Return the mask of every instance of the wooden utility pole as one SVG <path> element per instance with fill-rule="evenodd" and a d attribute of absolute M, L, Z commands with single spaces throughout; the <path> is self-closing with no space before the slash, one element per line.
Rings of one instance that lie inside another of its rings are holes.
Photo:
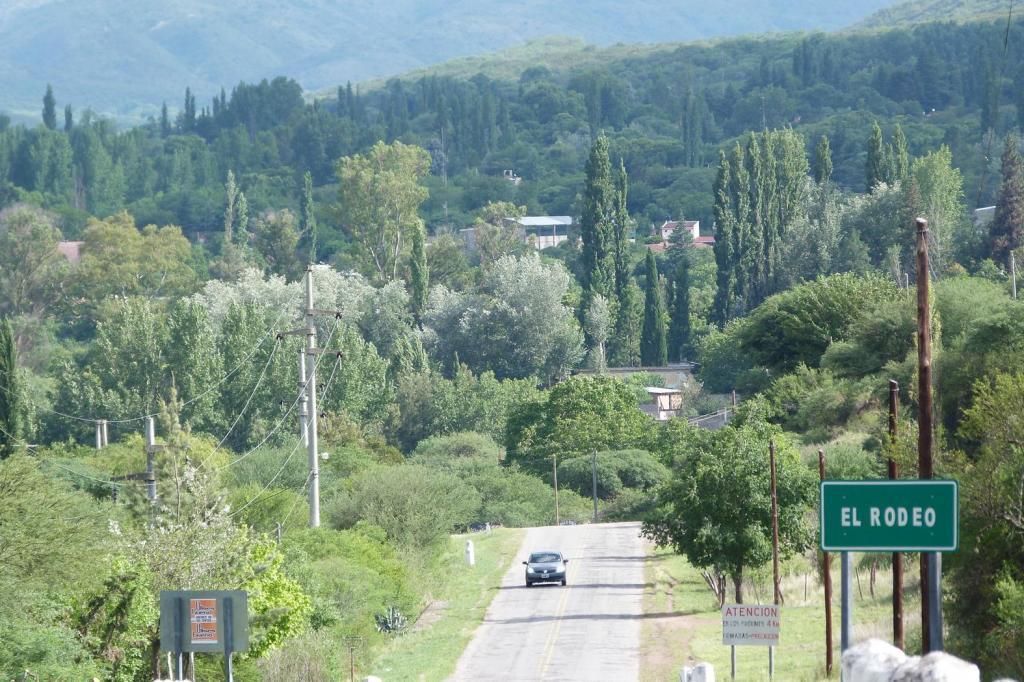
<path fill-rule="evenodd" d="M 830 558 L 828 552 L 822 552 L 822 569 L 825 597 L 825 626 L 826 648 L 826 675 L 830 676 L 833 665 L 833 643 L 832 620 L 832 585 L 830 569 Z M 825 481 L 825 457 L 823 449 L 819 449 L 818 453 L 820 481 Z"/>
<path fill-rule="evenodd" d="M 901 649 L 905 648 L 904 620 L 903 611 L 903 564 L 902 553 L 896 552 L 892 554 L 893 577 L 893 597 L 892 595 L 894 645 Z M 888 429 L 891 447 L 895 447 L 898 431 L 899 383 L 895 380 L 889 380 L 889 410 Z M 898 465 L 891 451 L 888 460 L 888 478 L 893 481 L 899 477 Z"/>
<path fill-rule="evenodd" d="M 769 444 L 770 462 L 770 485 L 772 529 L 773 573 L 773 603 L 778 607 L 782 602 L 779 562 L 779 539 L 778 516 L 777 483 L 776 452 L 774 440 L 770 440 Z M 774 647 L 769 647 L 769 679 L 774 679 Z"/>
<path fill-rule="evenodd" d="M 933 475 L 933 428 L 932 365 L 930 323 L 930 286 L 927 219 L 917 218 L 916 224 L 917 321 L 918 325 L 918 428 L 918 462 L 920 479 L 931 479 Z M 921 553 L 920 563 L 922 606 L 922 645 L 923 653 L 942 650 L 942 622 L 940 588 L 941 556 L 938 552 Z"/>
<path fill-rule="evenodd" d="M 774 439 L 769 442 L 770 460 L 771 513 L 772 528 L 773 578 L 773 592 L 774 604 L 778 605 L 782 603 L 779 562 L 779 540 L 778 517 L 777 486 L 776 453 Z"/>

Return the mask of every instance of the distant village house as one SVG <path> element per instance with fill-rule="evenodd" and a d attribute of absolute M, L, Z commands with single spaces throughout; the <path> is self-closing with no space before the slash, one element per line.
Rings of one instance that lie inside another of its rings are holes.
<path fill-rule="evenodd" d="M 506 218 L 506 225 L 515 225 L 516 233 L 523 242 L 539 250 L 559 245 L 569 239 L 569 231 L 573 223 L 572 216 L 527 216 L 519 218 Z M 460 229 L 460 234 L 465 242 L 467 251 L 476 251 L 476 228 Z"/>
<path fill-rule="evenodd" d="M 666 220 L 657 231 L 656 236 L 660 236 L 660 241 L 648 245 L 649 249 L 657 253 L 665 252 L 668 248 L 672 238 L 677 230 L 685 230 L 691 235 L 691 246 L 701 248 L 714 246 L 715 240 L 713 236 L 700 236 L 700 222 L 695 220 L 686 220 L 680 221 Z"/>

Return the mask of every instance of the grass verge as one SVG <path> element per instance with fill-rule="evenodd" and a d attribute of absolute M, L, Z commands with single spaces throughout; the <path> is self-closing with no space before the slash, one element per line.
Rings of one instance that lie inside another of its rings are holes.
<path fill-rule="evenodd" d="M 682 557 L 662 548 L 651 552 L 646 565 L 645 619 L 641 636 L 641 681 L 676 680 L 683 665 L 704 661 L 714 664 L 717 678 L 727 680 L 730 674 L 730 649 L 721 643 L 721 612 L 713 595 L 697 571 Z M 825 676 L 824 593 L 815 572 L 799 557 L 783 570 L 782 591 L 786 602 L 781 611 L 782 626 L 780 644 L 775 653 L 776 679 L 798 682 L 839 679 L 839 558 L 832 559 L 834 665 L 831 677 Z M 869 571 L 862 567 L 858 569 L 860 583 L 854 580 L 854 642 L 873 636 L 891 642 L 891 571 L 881 569 L 877 572 L 874 597 L 870 596 Z M 768 681 L 768 654 L 765 647 L 737 647 L 737 681 Z M 920 607 L 916 582 L 911 579 L 916 573 L 916 564 L 905 570 L 904 607 L 907 642 L 910 649 L 920 640 Z M 767 576 L 756 577 L 757 591 L 745 584 L 745 602 L 750 603 L 769 603 L 771 596 L 770 567 Z"/>
<path fill-rule="evenodd" d="M 458 659 L 480 623 L 522 541 L 523 529 L 501 528 L 488 533 L 451 537 L 449 548 L 437 569 L 438 582 L 433 586 L 434 601 L 417 625 L 410 625 L 409 632 L 397 637 L 386 646 L 371 666 L 372 673 L 386 680 L 443 680 L 454 672 Z M 472 539 L 475 547 L 476 566 L 471 568 L 466 565 L 464 556 L 466 539 Z"/>

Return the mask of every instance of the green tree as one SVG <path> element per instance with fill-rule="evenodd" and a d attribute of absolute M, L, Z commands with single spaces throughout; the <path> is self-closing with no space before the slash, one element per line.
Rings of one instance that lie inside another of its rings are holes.
<path fill-rule="evenodd" d="M 56 104 L 55 99 L 51 85 L 47 84 L 46 92 L 43 99 L 43 106 L 42 119 L 45 126 L 51 130 L 55 130 L 57 126 Z"/>
<path fill-rule="evenodd" d="M 586 455 L 596 451 L 642 448 L 650 441 L 651 419 L 639 410 L 635 393 L 625 383 L 607 376 L 573 377 L 556 385 L 539 401 L 520 404 L 509 416 L 505 443 L 510 459 L 521 463 L 525 469 L 541 473 L 549 472 L 553 454 L 564 459 Z"/>
<path fill-rule="evenodd" d="M 13 330 L 9 318 L 1 318 L 0 323 L 0 460 L 15 453 L 21 431 L 22 411 L 22 392 L 20 384 Z"/>
<path fill-rule="evenodd" d="M 900 124 L 896 123 L 892 138 L 892 181 L 897 182 L 902 182 L 910 172 L 911 166 L 906 136 Z"/>
<path fill-rule="evenodd" d="M 418 327 L 423 330 L 423 315 L 427 305 L 429 285 L 429 269 L 425 249 L 425 227 L 421 224 L 412 231 L 412 245 L 410 261 L 410 281 L 411 289 L 410 302 L 413 316 Z"/>
<path fill-rule="evenodd" d="M 733 262 L 733 246 L 736 240 L 735 233 L 735 217 L 730 189 L 731 173 L 730 161 L 726 157 L 724 152 L 720 152 L 719 166 L 714 186 L 715 201 L 714 205 L 716 234 L 714 249 L 717 268 L 717 283 L 712 315 L 713 321 L 720 326 L 724 325 L 731 317 L 735 283 L 735 272 Z"/>
<path fill-rule="evenodd" d="M 963 180 L 960 170 L 952 166 L 952 155 L 948 146 L 942 145 L 939 149 L 914 160 L 911 171 L 911 183 L 919 198 L 920 212 L 929 220 L 929 253 L 931 266 L 936 275 L 944 274 L 954 261 L 957 247 L 972 236 L 966 224 L 963 190 Z"/>
<path fill-rule="evenodd" d="M 588 359 L 588 365 L 599 372 L 604 372 L 607 368 L 607 351 L 606 346 L 611 326 L 611 314 L 610 307 L 606 299 L 599 294 L 594 296 L 586 312 L 585 321 L 585 332 L 591 343 Z"/>
<path fill-rule="evenodd" d="M 302 266 L 298 252 L 300 233 L 294 214 L 286 208 L 279 211 L 267 211 L 255 220 L 253 246 L 267 264 L 269 271 L 293 281 L 300 279 L 302 274 Z"/>
<path fill-rule="evenodd" d="M 691 303 L 690 263 L 686 253 L 680 255 L 676 267 L 676 275 L 670 328 L 669 333 L 669 359 L 676 361 L 689 357 L 692 349 L 690 345 L 691 325 L 690 315 Z"/>
<path fill-rule="evenodd" d="M 58 299 L 60 292 L 59 283 L 63 280 L 67 266 L 66 260 L 57 249 L 61 234 L 52 215 L 27 204 L 16 204 L 0 211 L 0 314 L 12 316 L 41 313 Z"/>
<path fill-rule="evenodd" d="M 1010 607 L 1024 598 L 1024 581 L 1020 571 L 1024 563 L 1024 511 L 1021 507 L 1021 491 L 1024 479 L 1024 375 L 999 373 L 993 377 L 977 381 L 974 387 L 971 407 L 965 410 L 960 434 L 975 446 L 972 450 L 976 458 L 974 465 L 961 475 L 962 515 L 962 551 L 951 556 L 953 598 L 950 605 L 953 638 L 963 651 L 995 675 L 1024 676 L 1024 658 L 1021 647 L 1024 641 L 1019 615 Z"/>
<path fill-rule="evenodd" d="M 487 269 L 501 257 L 507 255 L 520 255 L 526 251 L 520 225 L 515 221 L 526 215 L 526 207 L 509 202 L 499 201 L 488 203 L 479 210 L 473 224 L 477 254 L 482 268 Z"/>
<path fill-rule="evenodd" d="M 657 491 L 658 506 L 644 522 L 644 534 L 660 546 L 670 546 L 696 567 L 718 574 L 727 573 L 733 581 L 736 603 L 743 603 L 742 581 L 745 571 L 763 566 L 772 558 L 772 526 L 770 510 L 769 441 L 774 439 L 777 447 L 779 543 L 783 557 L 805 550 L 814 537 L 805 517 L 814 501 L 815 478 L 801 461 L 799 454 L 778 429 L 758 421 L 747 421 L 741 425 L 710 431 L 689 426 L 685 421 L 677 420 L 664 435 L 665 448 L 672 474 L 671 479 Z M 728 495 L 731 504 L 721 504 Z"/>
<path fill-rule="evenodd" d="M 1024 163 L 1018 150 L 1015 138 L 1007 136 L 1001 162 L 1002 179 L 995 211 L 995 215 L 989 226 L 988 251 L 991 258 L 1002 265 L 1009 261 L 1009 253 L 1018 249 L 1024 244 Z"/>
<path fill-rule="evenodd" d="M 74 126 L 74 119 L 72 107 L 70 104 L 65 106 L 64 113 L 64 132 L 69 133 L 73 130 Z"/>
<path fill-rule="evenodd" d="M 613 257 L 615 278 L 614 279 L 614 293 L 617 300 L 621 298 L 630 278 L 628 253 L 631 222 L 627 205 L 628 179 L 624 163 L 620 158 L 620 167 L 616 178 L 614 216 L 614 253 Z"/>
<path fill-rule="evenodd" d="M 641 361 L 643 365 L 652 366 L 664 366 L 667 362 L 668 350 L 665 324 L 666 314 L 656 262 L 653 252 L 648 250 L 646 260 L 645 301 L 644 310 L 644 319 L 641 337 Z"/>
<path fill-rule="evenodd" d="M 829 140 L 826 135 L 822 135 L 815 149 L 815 161 L 813 169 L 813 177 L 818 184 L 823 184 L 828 182 L 831 178 L 833 167 L 832 157 Z"/>
<path fill-rule="evenodd" d="M 419 182 L 429 172 L 430 155 L 423 149 L 396 141 L 389 145 L 382 142 L 376 143 L 367 154 L 344 157 L 338 163 L 339 192 L 338 217 L 344 230 L 354 242 L 363 260 L 365 268 L 381 281 L 390 281 L 397 278 L 399 265 L 413 233 L 421 225 L 417 211 L 429 192 Z"/>
<path fill-rule="evenodd" d="M 591 149 L 585 169 L 586 176 L 583 197 L 583 207 L 580 222 L 580 235 L 582 243 L 582 284 L 584 292 L 583 305 L 588 305 L 591 297 L 597 294 L 610 297 L 614 294 L 615 274 L 615 215 L 616 195 L 611 173 L 607 138 L 602 134 L 597 137 Z"/>
<path fill-rule="evenodd" d="M 172 310 L 168 324 L 168 338 L 172 340 L 165 349 L 167 369 L 173 379 L 178 395 L 185 405 L 182 409 L 180 417 L 187 425 L 209 433 L 223 426 L 219 406 L 220 394 L 215 388 L 224 371 L 222 359 L 206 309 L 194 300 L 179 301 Z"/>
<path fill-rule="evenodd" d="M 643 312 L 643 307 L 641 290 L 631 278 L 624 288 L 619 303 L 615 310 L 613 332 L 609 346 L 609 361 L 612 366 L 623 367 L 637 366 L 641 363 L 640 349 Z"/>
<path fill-rule="evenodd" d="M 865 187 L 870 193 L 879 182 L 885 182 L 889 175 L 886 151 L 882 131 L 877 121 L 872 124 L 871 134 L 868 141 L 867 156 L 865 171 Z"/>

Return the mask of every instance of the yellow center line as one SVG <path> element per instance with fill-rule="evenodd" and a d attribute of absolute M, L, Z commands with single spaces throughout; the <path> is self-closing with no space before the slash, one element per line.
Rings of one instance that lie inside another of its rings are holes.
<path fill-rule="evenodd" d="M 550 633 L 545 646 L 541 664 L 538 673 L 538 677 L 542 680 L 546 671 L 555 648 L 560 628 L 569 597 L 571 587 L 574 583 L 575 576 L 578 571 L 579 563 L 574 563 L 572 567 L 567 568 L 566 573 L 566 577 L 567 587 L 564 588 L 556 613 L 554 625 Z M 589 528 L 582 534 L 586 535 Z M 583 545 L 586 545 L 585 540 Z"/>

